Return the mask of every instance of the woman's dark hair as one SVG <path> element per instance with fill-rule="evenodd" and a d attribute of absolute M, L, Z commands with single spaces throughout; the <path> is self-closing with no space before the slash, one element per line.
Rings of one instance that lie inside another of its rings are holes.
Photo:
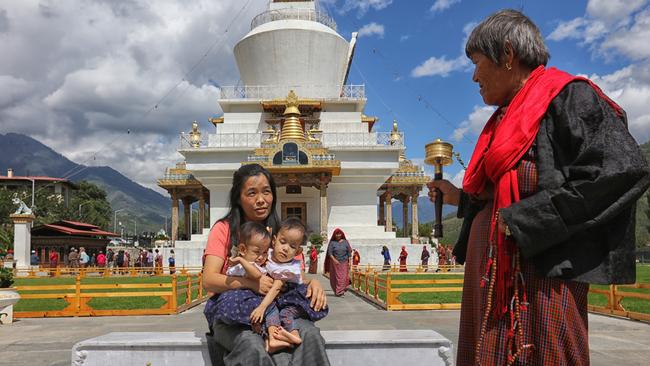
<path fill-rule="evenodd" d="M 519 11 L 509 9 L 505 9 L 490 15 L 474 28 L 467 41 L 465 48 L 465 52 L 468 58 L 475 52 L 483 54 L 496 64 L 500 65 L 506 49 L 506 41 L 511 44 L 515 57 L 524 65 L 532 69 L 542 65 L 546 65 L 550 56 L 539 29 L 529 18 Z"/>
<path fill-rule="evenodd" d="M 301 230 L 303 234 L 302 238 L 301 245 L 305 245 L 307 241 L 307 237 L 306 228 L 300 219 L 293 217 L 289 217 L 281 222 L 278 229 L 278 234 L 282 230 L 289 230 L 296 229 Z"/>
<path fill-rule="evenodd" d="M 240 200 L 241 195 L 241 191 L 244 187 L 245 182 L 251 177 L 262 175 L 267 178 L 270 186 L 273 199 L 269 215 L 263 224 L 272 229 L 272 233 L 276 234 L 279 221 L 276 214 L 276 206 L 277 196 L 275 183 L 271 175 L 268 171 L 258 164 L 246 164 L 241 166 L 238 170 L 234 172 L 233 177 L 232 185 L 229 196 L 229 203 L 230 207 L 229 211 L 224 217 L 217 221 L 218 222 L 225 220 L 229 221 L 230 233 L 230 246 L 231 252 L 235 250 L 239 240 L 240 225 L 244 222 L 244 215 Z"/>
<path fill-rule="evenodd" d="M 268 231 L 264 226 L 257 222 L 249 222 L 244 223 L 240 228 L 239 237 L 239 243 L 249 243 L 251 239 L 255 236 L 260 236 L 264 239 L 270 242 L 271 238 L 271 234 Z"/>

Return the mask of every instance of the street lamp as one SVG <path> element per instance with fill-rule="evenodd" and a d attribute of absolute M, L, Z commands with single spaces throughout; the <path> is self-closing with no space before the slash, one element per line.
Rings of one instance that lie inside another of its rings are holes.
<path fill-rule="evenodd" d="M 84 202 L 80 204 L 79 205 L 79 218 L 81 221 L 82 215 L 81 217 L 82 211 L 82 209 L 81 211 L 82 206 L 92 202 L 93 201 L 88 201 Z"/>
<path fill-rule="evenodd" d="M 117 226 L 116 216 L 118 212 L 126 210 L 126 208 L 122 208 L 124 209 L 115 210 L 114 213 L 114 232 L 116 232 Z"/>

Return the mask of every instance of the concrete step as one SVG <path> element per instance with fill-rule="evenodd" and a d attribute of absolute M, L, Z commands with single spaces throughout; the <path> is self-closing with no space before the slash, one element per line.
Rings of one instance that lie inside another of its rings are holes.
<path fill-rule="evenodd" d="M 326 342 L 326 351 L 332 366 L 355 365 L 393 366 L 398 365 L 421 366 L 453 366 L 453 349 L 450 341 L 433 330 L 348 330 L 346 331 L 322 331 L 321 333 Z M 204 335 L 191 332 L 170 332 L 166 333 L 146 332 L 116 332 L 79 342 L 72 348 L 72 366 L 105 366 L 114 365 L 118 359 L 120 366 L 140 365 L 211 365 Z"/>

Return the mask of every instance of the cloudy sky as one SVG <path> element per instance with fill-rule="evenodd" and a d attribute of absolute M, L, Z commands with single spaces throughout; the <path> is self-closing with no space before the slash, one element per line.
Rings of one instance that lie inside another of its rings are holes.
<path fill-rule="evenodd" d="M 251 19 L 266 8 L 269 0 L 122 0 L 20 0 L 0 0 L 0 133 L 17 132 L 32 136 L 80 164 L 111 166 L 141 184 L 154 188 L 156 178 L 182 157 L 176 153 L 179 131 L 188 130 L 192 121 L 197 120 L 205 131 L 211 128 L 206 118 L 221 115 L 217 100 L 219 85 L 236 85 L 240 79 L 231 49 L 249 31 Z M 349 83 L 366 85 L 367 106 L 365 113 L 381 118 L 376 130 L 388 131 L 394 118 L 407 136 L 407 157 L 420 162 L 425 143 L 439 137 L 452 142 L 465 160 L 469 160 L 476 137 L 492 110 L 483 105 L 477 87 L 471 80 L 471 67 L 462 50 L 467 34 L 482 18 L 502 8 L 520 8 L 540 26 L 552 56 L 549 65 L 592 78 L 628 112 L 630 130 L 640 144 L 650 139 L 650 10 L 647 0 L 535 1 L 402 0 L 321 0 L 319 5 L 337 21 L 339 33 L 348 40 L 352 31 L 360 31 Z M 457 182 L 463 171 L 457 163 L 446 171 Z"/>

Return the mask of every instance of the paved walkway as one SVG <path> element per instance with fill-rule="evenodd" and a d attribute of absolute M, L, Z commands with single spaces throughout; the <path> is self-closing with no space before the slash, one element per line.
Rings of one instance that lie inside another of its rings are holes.
<path fill-rule="evenodd" d="M 20 320 L 10 326 L 0 326 L 0 365 L 70 365 L 71 348 L 78 341 L 117 331 L 192 331 L 203 332 L 207 329 L 202 313 L 203 306 L 199 306 L 179 315 L 161 316 L 107 317 L 29 319 Z M 459 311 L 412 311 L 390 312 L 379 309 L 351 293 L 342 298 L 333 297 L 332 291 L 328 291 L 328 300 L 331 306 L 330 315 L 317 324 L 324 330 L 371 329 L 434 329 L 457 344 Z M 592 365 L 598 366 L 613 365 L 647 365 L 650 358 L 650 325 L 640 322 L 630 321 L 595 315 L 589 315 L 590 329 L 589 333 Z"/>

